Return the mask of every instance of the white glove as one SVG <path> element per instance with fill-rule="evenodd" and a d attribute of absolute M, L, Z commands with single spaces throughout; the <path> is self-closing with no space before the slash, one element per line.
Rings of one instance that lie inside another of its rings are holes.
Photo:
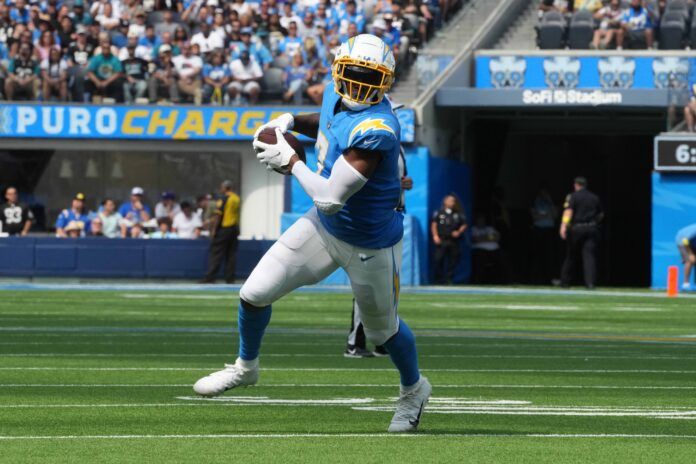
<path fill-rule="evenodd" d="M 278 117 L 260 126 L 256 131 L 254 135 L 254 140 L 256 140 L 261 132 L 265 129 L 270 128 L 279 128 L 283 134 L 294 127 L 294 118 L 292 114 L 288 113 L 284 113 Z"/>
<path fill-rule="evenodd" d="M 291 157 L 296 154 L 295 150 L 286 141 L 280 128 L 275 127 L 276 140 L 276 144 L 267 144 L 258 140 L 254 140 L 253 145 L 260 163 L 264 164 L 269 168 L 281 173 L 285 173 L 290 162 Z"/>

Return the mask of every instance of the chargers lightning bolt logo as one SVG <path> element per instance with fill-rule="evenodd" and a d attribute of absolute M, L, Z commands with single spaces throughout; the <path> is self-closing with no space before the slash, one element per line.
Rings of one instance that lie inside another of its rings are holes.
<path fill-rule="evenodd" d="M 350 134 L 349 139 L 348 145 L 350 146 L 357 135 L 363 135 L 370 131 L 385 131 L 390 133 L 396 136 L 395 132 L 389 125 L 385 124 L 385 119 L 382 118 L 378 119 L 366 119 L 362 121 L 354 127 Z"/>

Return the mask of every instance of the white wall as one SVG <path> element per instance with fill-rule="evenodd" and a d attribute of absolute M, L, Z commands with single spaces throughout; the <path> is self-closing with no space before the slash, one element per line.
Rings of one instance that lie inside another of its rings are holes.
<path fill-rule="evenodd" d="M 249 239 L 274 239 L 280 236 L 280 218 L 283 211 L 284 201 L 284 176 L 267 170 L 259 164 L 252 150 L 244 150 L 241 159 L 241 213 L 240 238 Z"/>

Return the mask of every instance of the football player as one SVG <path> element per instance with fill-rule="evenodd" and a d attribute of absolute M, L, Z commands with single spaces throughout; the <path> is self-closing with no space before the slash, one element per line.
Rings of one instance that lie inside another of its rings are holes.
<path fill-rule="evenodd" d="M 432 389 L 427 379 L 420 375 L 414 336 L 409 327 L 398 317 L 399 277 L 402 251 L 403 215 L 396 210 L 401 192 L 399 175 L 400 125 L 385 96 L 393 81 L 395 66 L 394 56 L 388 46 L 376 36 L 363 34 L 350 39 L 340 46 L 332 67 L 333 82 L 326 86 L 320 113 L 294 117 L 287 113 L 259 127 L 253 143 L 259 161 L 269 169 L 292 173 L 316 205 L 287 230 L 263 257 L 241 289 L 238 316 L 240 340 L 239 354 L 235 363 L 198 381 L 193 388 L 199 395 L 214 396 L 237 386 L 256 384 L 259 376 L 259 353 L 263 334 L 270 320 L 272 303 L 298 287 L 317 283 L 341 266 L 348 274 L 366 336 L 374 345 L 384 345 L 400 374 L 401 387 L 395 413 L 388 428 L 388 432 L 410 432 L 416 430 Z M 291 129 L 316 139 L 319 171 L 313 172 L 303 163 L 282 135 Z M 260 142 L 258 135 L 266 128 L 273 128 L 276 133 L 276 144 Z"/>

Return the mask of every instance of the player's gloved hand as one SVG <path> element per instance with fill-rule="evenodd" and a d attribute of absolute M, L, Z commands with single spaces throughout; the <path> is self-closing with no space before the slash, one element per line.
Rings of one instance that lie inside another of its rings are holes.
<path fill-rule="evenodd" d="M 260 126 L 256 131 L 254 135 L 254 140 L 256 140 L 261 132 L 262 131 L 267 128 L 279 128 L 283 134 L 294 127 L 294 118 L 292 114 L 288 113 L 284 113 L 278 117 Z"/>
<path fill-rule="evenodd" d="M 289 165 L 292 156 L 296 154 L 295 150 L 286 141 L 280 128 L 275 128 L 276 140 L 276 144 L 268 144 L 255 139 L 253 145 L 260 163 L 265 164 L 268 168 L 281 171 Z"/>

